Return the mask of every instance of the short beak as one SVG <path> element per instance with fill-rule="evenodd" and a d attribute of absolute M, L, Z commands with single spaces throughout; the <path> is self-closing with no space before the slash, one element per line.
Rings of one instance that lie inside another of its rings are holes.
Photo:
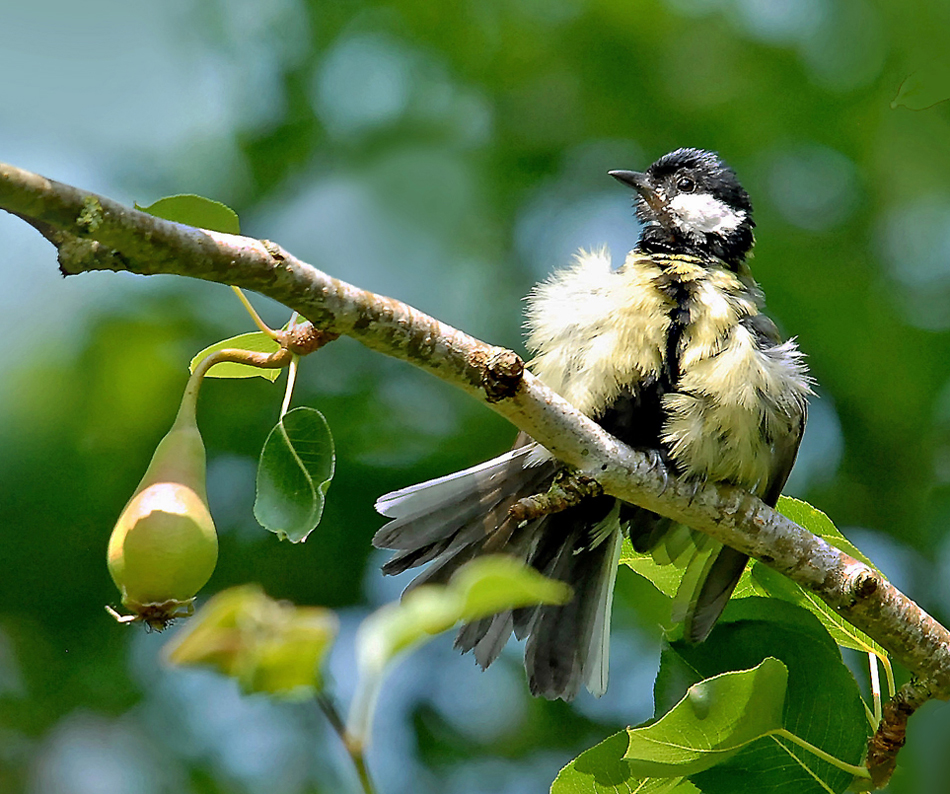
<path fill-rule="evenodd" d="M 663 210 L 662 200 L 655 191 L 647 175 L 643 173 L 624 170 L 610 170 L 608 174 L 627 186 L 632 187 L 646 202 L 657 214 Z"/>

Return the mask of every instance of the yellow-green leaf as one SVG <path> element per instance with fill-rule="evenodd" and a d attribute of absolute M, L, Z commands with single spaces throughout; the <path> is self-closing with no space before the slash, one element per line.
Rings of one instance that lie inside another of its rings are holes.
<path fill-rule="evenodd" d="M 300 607 L 270 598 L 256 584 L 227 589 L 212 598 L 166 648 L 166 657 L 172 664 L 206 666 L 237 679 L 245 692 L 261 692 L 290 698 L 309 697 L 322 686 L 321 668 L 336 636 L 338 624 L 336 616 L 330 610 L 314 607 Z"/>
<path fill-rule="evenodd" d="M 180 194 L 162 198 L 145 207 L 135 204 L 135 208 L 159 218 L 200 228 L 230 234 L 240 234 L 240 225 L 237 213 L 223 203 L 194 194 Z"/>
<path fill-rule="evenodd" d="M 369 734 L 372 715 L 385 671 L 390 663 L 401 654 L 463 621 L 469 622 L 509 609 L 539 604 L 562 604 L 571 598 L 571 589 L 563 583 L 549 579 L 510 557 L 490 555 L 478 558 L 461 567 L 445 585 L 425 585 L 409 592 L 401 601 L 385 605 L 363 621 L 357 633 L 357 662 L 360 679 L 351 708 L 348 727 L 352 735 L 365 741 Z"/>
<path fill-rule="evenodd" d="M 261 332 L 250 332 L 226 339 L 207 347 L 195 355 L 190 363 L 189 368 L 192 373 L 199 363 L 210 354 L 225 349 L 233 349 L 270 354 L 277 352 L 280 348 L 279 344 L 269 336 Z M 235 362 L 221 362 L 212 366 L 206 376 L 220 378 L 239 378 L 262 377 L 274 383 L 282 371 L 277 368 L 263 368 Z"/>

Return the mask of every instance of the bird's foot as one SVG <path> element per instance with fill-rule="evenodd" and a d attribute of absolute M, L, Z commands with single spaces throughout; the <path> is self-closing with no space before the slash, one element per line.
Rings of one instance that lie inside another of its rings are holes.
<path fill-rule="evenodd" d="M 655 449 L 644 449 L 643 452 L 646 456 L 649 462 L 649 468 L 659 473 L 662 479 L 662 483 L 659 495 L 663 495 L 666 491 L 669 485 L 669 465 L 662 452 Z"/>

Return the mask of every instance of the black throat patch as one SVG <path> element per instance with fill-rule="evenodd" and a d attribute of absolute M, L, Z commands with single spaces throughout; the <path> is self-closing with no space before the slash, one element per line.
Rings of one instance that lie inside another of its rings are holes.
<path fill-rule="evenodd" d="M 738 272 L 754 244 L 753 223 L 748 220 L 726 237 L 715 234 L 704 234 L 701 240 L 693 240 L 681 232 L 658 225 L 652 225 L 644 228 L 641 239 L 637 246 L 638 250 L 651 255 L 690 255 L 707 259 L 714 256 L 734 272 Z"/>

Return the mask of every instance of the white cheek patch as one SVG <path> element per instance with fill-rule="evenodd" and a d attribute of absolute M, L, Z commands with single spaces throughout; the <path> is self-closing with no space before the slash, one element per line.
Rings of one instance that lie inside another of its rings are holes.
<path fill-rule="evenodd" d="M 708 193 L 700 194 L 679 194 L 670 202 L 669 207 L 675 219 L 681 227 L 688 231 L 710 234 L 725 234 L 738 228 L 747 217 L 747 212 L 737 211 Z"/>

